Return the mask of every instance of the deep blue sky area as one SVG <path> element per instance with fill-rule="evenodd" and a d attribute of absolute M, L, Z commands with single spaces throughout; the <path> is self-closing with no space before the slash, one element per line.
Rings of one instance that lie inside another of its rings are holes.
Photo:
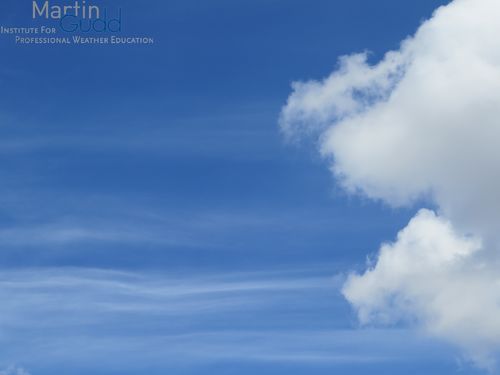
<path fill-rule="evenodd" d="M 0 299 L 7 301 L 0 311 L 0 370 L 20 366 L 32 375 L 59 374 L 345 374 L 415 375 L 474 374 L 474 370 L 459 364 L 453 349 L 400 328 L 359 329 L 354 314 L 339 293 L 343 277 L 352 270 L 362 270 L 367 256 L 376 252 L 382 242 L 391 240 L 415 212 L 413 208 L 395 209 L 348 195 L 339 188 L 313 146 L 287 144 L 280 133 L 277 119 L 295 80 L 322 79 L 335 68 L 338 56 L 368 50 L 375 62 L 410 34 L 445 1 L 327 0 L 101 1 L 95 2 L 103 7 L 123 9 L 123 34 L 155 37 L 155 45 L 122 46 L 100 45 L 78 46 L 16 45 L 9 36 L 0 35 Z M 32 26 L 31 1 L 1 0 L 0 26 Z"/>

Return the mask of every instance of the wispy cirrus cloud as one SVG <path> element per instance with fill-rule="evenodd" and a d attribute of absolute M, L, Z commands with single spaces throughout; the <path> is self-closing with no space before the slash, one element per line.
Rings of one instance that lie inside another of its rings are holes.
<path fill-rule="evenodd" d="M 56 363 L 84 366 L 87 360 L 97 361 L 104 367 L 122 366 L 126 363 L 136 367 L 159 366 L 163 369 L 188 363 L 249 362 L 295 363 L 313 365 L 361 363 L 379 363 L 387 361 L 411 361 L 420 355 L 429 355 L 429 341 L 417 339 L 411 348 L 401 348 L 400 342 L 409 340 L 410 332 L 377 330 L 361 332 L 332 327 L 333 319 L 326 319 L 319 311 L 341 301 L 335 291 L 340 286 L 341 278 L 313 277 L 310 271 L 254 273 L 233 273 L 192 276 L 138 273 L 85 269 L 58 269 L 0 271 L 0 345 L 5 348 L 0 354 L 0 363 L 24 363 L 34 372 L 38 368 Z"/>
<path fill-rule="evenodd" d="M 0 370 L 0 375 L 30 375 L 30 373 L 23 368 L 21 367 L 14 366 L 10 366 L 3 370 Z"/>

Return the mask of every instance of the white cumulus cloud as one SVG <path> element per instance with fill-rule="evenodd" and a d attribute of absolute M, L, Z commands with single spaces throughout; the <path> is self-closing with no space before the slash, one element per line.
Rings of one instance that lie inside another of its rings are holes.
<path fill-rule="evenodd" d="M 287 138 L 295 138 L 310 134 L 318 136 L 321 154 L 331 163 L 331 169 L 344 189 L 396 206 L 412 204 L 424 197 L 433 201 L 439 214 L 421 210 L 393 244 L 382 246 L 378 260 L 364 275 L 352 276 L 344 288 L 345 295 L 357 310 L 362 323 L 409 321 L 438 336 L 461 346 L 479 365 L 490 366 L 495 352 L 500 350 L 500 274 L 498 266 L 500 259 L 500 135 L 500 38 L 500 2 L 496 0 L 456 0 L 441 8 L 395 51 L 389 51 L 378 64 L 368 64 L 366 53 L 342 57 L 338 69 L 324 80 L 296 83 L 281 116 L 281 127 Z"/>
<path fill-rule="evenodd" d="M 351 274 L 343 288 L 343 295 L 356 307 L 361 324 L 379 323 L 386 324 L 405 323 L 416 324 L 424 328 L 430 334 L 457 344 L 466 351 L 472 359 L 483 366 L 494 367 L 492 354 L 495 348 L 500 348 L 500 274 L 476 257 L 482 250 L 481 241 L 475 237 L 459 235 L 449 222 L 439 217 L 429 210 L 421 210 L 405 229 L 400 232 L 396 242 L 382 245 L 377 261 L 362 275 Z"/>

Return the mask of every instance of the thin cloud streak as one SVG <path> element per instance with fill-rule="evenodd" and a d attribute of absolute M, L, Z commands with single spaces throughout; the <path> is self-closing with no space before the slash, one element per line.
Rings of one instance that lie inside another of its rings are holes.
<path fill-rule="evenodd" d="M 340 287 L 342 280 L 337 277 L 311 277 L 299 270 L 288 273 L 235 273 L 191 276 L 137 273 L 91 269 L 59 268 L 9 271 L 0 271 L 0 343 L 5 349 L 0 355 L 0 363 L 24 363 L 31 369 L 51 363 L 84 363 L 89 360 L 102 362 L 104 366 L 112 366 L 125 361 L 162 365 L 232 361 L 323 364 L 372 363 L 390 360 L 409 360 L 419 353 L 428 351 L 422 343 L 401 350 L 401 342 L 407 341 L 408 331 L 377 331 L 361 332 L 332 328 L 331 322 L 317 322 L 317 306 L 308 304 L 310 300 L 342 301 L 335 289 Z M 261 315 L 266 315 L 267 322 L 262 322 Z"/>

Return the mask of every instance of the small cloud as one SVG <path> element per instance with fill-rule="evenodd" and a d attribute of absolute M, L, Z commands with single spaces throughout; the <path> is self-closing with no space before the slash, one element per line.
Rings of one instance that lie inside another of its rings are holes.
<path fill-rule="evenodd" d="M 23 368 L 15 366 L 9 366 L 9 367 L 5 369 L 0 371 L 0 375 L 30 375 L 30 373 L 28 371 Z"/>

